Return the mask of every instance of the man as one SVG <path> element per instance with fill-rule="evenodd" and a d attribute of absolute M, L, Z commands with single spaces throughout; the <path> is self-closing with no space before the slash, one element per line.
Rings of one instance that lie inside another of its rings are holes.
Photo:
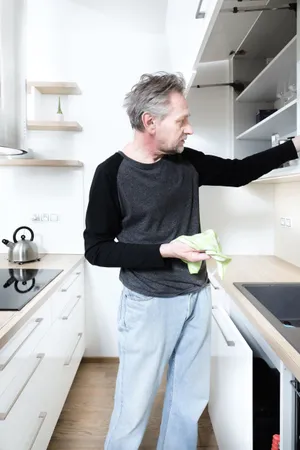
<path fill-rule="evenodd" d="M 197 422 L 208 402 L 209 389 L 211 297 L 205 261 L 210 257 L 203 252 L 196 251 L 184 244 L 172 241 L 180 235 L 192 235 L 200 232 L 198 189 L 201 185 L 243 186 L 284 163 L 296 158 L 300 145 L 299 138 L 242 160 L 231 160 L 207 155 L 184 146 L 187 136 L 192 134 L 187 103 L 184 95 L 185 87 L 184 80 L 176 74 L 160 73 L 152 75 L 144 75 L 126 96 L 125 104 L 134 134 L 133 141 L 98 166 L 91 187 L 84 234 L 86 259 L 95 266 L 120 267 L 120 279 L 124 286 L 121 298 L 118 319 L 120 365 L 117 379 L 114 408 L 105 445 L 105 450 L 137 450 L 142 440 L 154 398 L 161 381 L 165 366 L 169 364 L 166 394 L 158 446 L 158 450 L 194 450 L 197 446 Z M 203 261 L 199 274 L 191 275 L 183 261 Z"/>

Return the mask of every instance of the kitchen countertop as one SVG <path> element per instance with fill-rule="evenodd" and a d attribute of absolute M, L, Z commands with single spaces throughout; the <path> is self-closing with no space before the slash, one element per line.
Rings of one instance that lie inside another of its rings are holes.
<path fill-rule="evenodd" d="M 300 282 L 300 268 L 273 256 L 233 256 L 225 274 L 224 280 L 220 279 L 217 273 L 210 276 L 212 283 L 214 278 L 237 305 L 247 318 L 256 328 L 289 370 L 300 380 L 300 328 L 286 328 L 257 302 L 253 302 L 248 299 L 234 286 L 233 282 Z M 59 286 L 74 269 L 85 260 L 83 255 L 49 254 L 43 256 L 39 262 L 22 265 L 8 263 L 6 254 L 0 254 L 0 269 L 9 268 L 61 269 L 63 271 L 25 306 L 19 311 L 0 311 L 0 350 L 16 332 L 47 299 L 57 290 Z M 216 267 L 214 259 L 207 262 L 208 271 L 211 275 Z"/>
<path fill-rule="evenodd" d="M 287 328 L 261 305 L 259 302 L 253 302 L 248 299 L 234 286 L 233 282 L 300 282 L 300 268 L 274 256 L 232 256 L 232 261 L 228 266 L 223 280 L 221 280 L 217 273 L 210 277 L 213 285 L 213 277 L 237 305 L 247 318 L 256 328 L 289 370 L 300 380 L 300 328 Z M 206 264 L 210 275 L 216 267 L 215 261 L 211 260 Z"/>
<path fill-rule="evenodd" d="M 39 262 L 25 264 L 21 266 L 17 264 L 9 263 L 7 259 L 7 254 L 0 254 L 0 269 L 12 268 L 19 269 L 25 269 L 29 268 L 38 269 L 57 269 L 64 270 L 59 275 L 40 292 L 26 305 L 19 311 L 0 311 L 0 350 L 8 341 L 21 327 L 41 305 L 43 305 L 50 296 L 57 290 L 59 286 L 78 265 L 83 262 L 85 256 L 81 255 L 55 254 L 50 254 L 42 255 Z"/>

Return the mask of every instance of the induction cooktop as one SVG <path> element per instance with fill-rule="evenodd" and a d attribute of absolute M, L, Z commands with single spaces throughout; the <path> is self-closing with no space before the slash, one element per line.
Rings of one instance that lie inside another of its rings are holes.
<path fill-rule="evenodd" d="M 13 269 L 0 269 L 0 311 L 19 311 L 29 302 L 63 271 L 62 270 L 52 269 L 29 269 L 24 268 Z"/>

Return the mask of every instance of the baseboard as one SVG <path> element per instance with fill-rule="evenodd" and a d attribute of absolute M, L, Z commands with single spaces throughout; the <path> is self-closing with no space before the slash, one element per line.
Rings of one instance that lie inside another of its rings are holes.
<path fill-rule="evenodd" d="M 119 363 L 119 358 L 117 357 L 103 357 L 99 356 L 101 357 L 84 357 L 82 358 L 81 363 L 103 363 L 101 364 L 108 363 L 115 363 L 115 364 Z"/>

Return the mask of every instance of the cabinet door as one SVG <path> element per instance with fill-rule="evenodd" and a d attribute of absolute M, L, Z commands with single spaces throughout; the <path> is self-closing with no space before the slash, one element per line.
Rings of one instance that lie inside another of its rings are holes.
<path fill-rule="evenodd" d="M 212 349 L 211 372 L 211 391 L 209 403 L 209 412 L 216 439 L 220 450 L 252 450 L 252 429 L 253 425 L 252 412 L 253 408 L 252 403 L 252 351 L 227 314 L 222 308 L 212 308 Z"/>
<path fill-rule="evenodd" d="M 201 29 L 201 39 L 199 42 L 199 51 L 197 57 L 197 61 L 200 61 L 202 55 L 206 46 L 211 33 L 216 21 L 224 0 L 199 0 L 197 9 L 196 14 L 197 19 L 200 23 Z"/>
<path fill-rule="evenodd" d="M 195 74 L 194 71 L 198 65 L 200 56 L 202 54 L 223 2 L 223 0 L 173 0 L 168 2 L 166 22 L 166 32 L 172 71 L 177 72 L 182 72 L 189 86 Z M 195 18 L 197 13 L 200 18 Z"/>

